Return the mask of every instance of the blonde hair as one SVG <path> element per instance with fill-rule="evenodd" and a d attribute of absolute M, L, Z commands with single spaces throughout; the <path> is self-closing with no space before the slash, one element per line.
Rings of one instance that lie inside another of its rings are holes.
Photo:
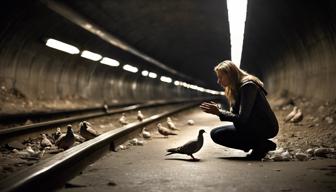
<path fill-rule="evenodd" d="M 217 65 L 214 69 L 214 70 L 217 74 L 223 74 L 227 75 L 229 81 L 229 85 L 225 88 L 225 95 L 229 102 L 231 108 L 234 103 L 235 101 L 235 98 L 241 85 L 245 82 L 250 80 L 259 85 L 263 88 L 263 82 L 258 78 L 237 67 L 233 62 L 229 60 L 225 60 Z"/>

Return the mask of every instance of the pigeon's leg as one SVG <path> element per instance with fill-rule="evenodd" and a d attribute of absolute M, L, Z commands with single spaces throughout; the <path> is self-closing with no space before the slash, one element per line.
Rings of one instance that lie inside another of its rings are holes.
<path fill-rule="evenodd" d="M 192 160 L 196 160 L 196 159 L 191 153 L 190 156 L 194 159 Z"/>

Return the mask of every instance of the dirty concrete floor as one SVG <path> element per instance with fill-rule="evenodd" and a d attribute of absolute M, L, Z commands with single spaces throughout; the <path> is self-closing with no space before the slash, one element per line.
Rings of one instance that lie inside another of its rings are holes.
<path fill-rule="evenodd" d="M 282 192 L 286 191 L 336 191 L 336 160 L 330 159 L 316 160 L 301 162 L 297 161 L 285 162 L 270 162 L 246 161 L 238 157 L 244 157 L 246 153 L 216 145 L 210 138 L 209 133 L 213 127 L 224 125 L 216 117 L 202 112 L 196 109 L 185 115 L 177 117 L 181 130 L 179 136 L 172 136 L 167 139 L 157 136 L 150 140 L 143 146 L 133 146 L 127 150 L 116 152 L 111 152 L 98 161 L 86 168 L 82 174 L 70 181 L 71 187 L 61 189 L 60 191 L 116 191 L 120 192 L 127 191 L 212 191 L 246 191 L 250 192 L 257 191 L 278 191 Z M 165 151 L 167 148 L 176 147 L 197 136 L 198 130 L 202 128 L 206 130 L 209 134 L 205 134 L 205 142 L 203 148 L 197 153 L 194 156 L 200 159 L 200 161 L 191 161 L 189 156 L 176 154 L 178 155 L 165 156 Z M 192 119 L 196 122 L 194 126 L 189 126 L 185 123 L 188 119 Z"/>

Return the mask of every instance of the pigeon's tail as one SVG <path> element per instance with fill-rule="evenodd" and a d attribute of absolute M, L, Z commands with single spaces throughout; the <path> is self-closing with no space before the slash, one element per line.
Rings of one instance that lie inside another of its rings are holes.
<path fill-rule="evenodd" d="M 179 152 L 180 147 L 176 148 L 173 148 L 167 149 L 167 153 L 168 152 L 170 153 L 166 154 L 166 156 L 169 155 L 176 153 L 180 153 Z"/>
<path fill-rule="evenodd" d="M 171 153 L 168 153 L 164 156 L 167 156 L 175 153 L 173 152 L 169 152 Z"/>

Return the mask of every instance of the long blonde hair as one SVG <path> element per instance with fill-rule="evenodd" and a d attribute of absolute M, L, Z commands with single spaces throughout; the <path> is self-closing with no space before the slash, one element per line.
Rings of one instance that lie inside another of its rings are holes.
<path fill-rule="evenodd" d="M 225 88 L 225 95 L 229 102 L 231 108 L 234 103 L 238 92 L 238 91 L 241 85 L 245 82 L 250 80 L 259 85 L 263 88 L 263 82 L 258 78 L 237 67 L 233 62 L 229 60 L 225 60 L 217 65 L 214 69 L 214 71 L 218 74 L 222 74 L 220 73 L 227 75 L 229 81 L 229 85 Z"/>

